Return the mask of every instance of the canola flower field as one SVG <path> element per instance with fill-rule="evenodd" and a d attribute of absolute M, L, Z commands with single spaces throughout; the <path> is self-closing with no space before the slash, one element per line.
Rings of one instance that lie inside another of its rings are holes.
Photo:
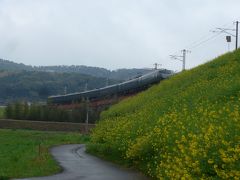
<path fill-rule="evenodd" d="M 103 157 L 113 157 L 120 161 L 123 159 L 125 163 L 137 168 L 154 179 L 240 179 L 240 50 L 230 53 L 228 53 L 194 69 L 182 72 L 152 87 L 146 91 L 131 98 L 125 100 L 102 113 L 101 120 L 93 131 L 91 138 L 91 142 L 88 146 L 88 151 Z"/>

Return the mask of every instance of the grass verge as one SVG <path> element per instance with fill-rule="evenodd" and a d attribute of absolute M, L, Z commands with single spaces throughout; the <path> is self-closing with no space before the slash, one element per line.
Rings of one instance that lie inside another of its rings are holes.
<path fill-rule="evenodd" d="M 4 179 L 17 178 L 29 177 L 40 176 L 44 176 L 57 173 L 62 170 L 57 164 L 52 157 L 49 152 L 49 147 L 62 144 L 69 144 L 84 143 L 88 142 L 89 138 L 88 136 L 81 135 L 77 133 L 67 133 L 47 132 L 24 130 L 10 130 L 0 129 L 0 180 Z"/>

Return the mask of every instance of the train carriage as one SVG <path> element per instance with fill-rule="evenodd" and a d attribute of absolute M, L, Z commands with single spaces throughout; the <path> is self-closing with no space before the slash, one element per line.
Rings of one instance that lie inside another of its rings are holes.
<path fill-rule="evenodd" d="M 152 84 L 156 83 L 162 80 L 167 78 L 173 74 L 173 72 L 168 70 L 163 69 L 161 70 L 156 70 L 147 74 L 131 80 L 121 83 L 104 87 L 102 88 L 86 91 L 77 93 L 73 93 L 64 95 L 50 96 L 47 101 L 51 104 L 70 104 L 73 102 L 80 102 L 85 99 L 93 100 L 97 100 L 103 98 L 116 95 L 125 95 L 129 93 L 137 92 L 143 89 L 144 89 Z"/>

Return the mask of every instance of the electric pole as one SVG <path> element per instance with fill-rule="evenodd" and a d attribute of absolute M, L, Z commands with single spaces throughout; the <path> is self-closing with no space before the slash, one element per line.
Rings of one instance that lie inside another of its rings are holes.
<path fill-rule="evenodd" d="M 89 98 L 87 97 L 85 101 L 86 105 L 86 114 L 85 125 L 85 129 L 86 133 L 88 133 L 88 129 L 89 119 Z"/>
<path fill-rule="evenodd" d="M 88 126 L 89 118 L 89 98 L 87 98 L 86 101 L 86 123 Z"/>
<path fill-rule="evenodd" d="M 236 21 L 236 51 L 238 48 L 238 29 L 239 21 Z"/>
<path fill-rule="evenodd" d="M 186 64 L 186 49 L 184 49 L 182 50 L 183 56 L 182 55 L 183 59 L 183 65 L 182 69 L 183 71 L 187 68 L 185 68 Z"/>
<path fill-rule="evenodd" d="M 106 81 L 106 88 L 109 84 L 109 78 L 107 76 Z"/>
<path fill-rule="evenodd" d="M 88 82 L 86 82 L 84 90 L 85 91 L 89 90 L 88 89 Z"/>
<path fill-rule="evenodd" d="M 108 71 L 106 79 L 106 86 L 110 85 L 109 84 L 109 80 L 110 74 Z"/>
<path fill-rule="evenodd" d="M 64 95 L 68 94 L 67 93 L 67 86 L 65 86 L 64 89 Z"/>
<path fill-rule="evenodd" d="M 180 56 L 176 55 L 170 55 L 171 58 L 177 60 L 181 61 L 182 63 L 182 70 L 183 72 L 186 68 L 186 54 L 189 53 L 190 53 L 190 51 L 185 49 L 184 49 L 180 52 L 184 53 Z"/>
<path fill-rule="evenodd" d="M 239 21 L 237 21 L 233 23 L 236 24 L 236 28 L 235 29 L 221 28 L 215 28 L 218 29 L 211 32 L 218 33 L 224 33 L 232 36 L 236 38 L 236 44 L 235 48 L 237 51 L 238 47 L 238 38 L 239 34 L 238 36 L 239 32 L 238 34 L 239 28 Z M 231 33 L 230 31 L 236 32 L 234 33 L 236 34 Z"/>
<path fill-rule="evenodd" d="M 154 63 L 153 66 L 154 64 L 154 69 L 157 70 L 158 68 L 158 66 L 162 66 L 162 64 Z"/>

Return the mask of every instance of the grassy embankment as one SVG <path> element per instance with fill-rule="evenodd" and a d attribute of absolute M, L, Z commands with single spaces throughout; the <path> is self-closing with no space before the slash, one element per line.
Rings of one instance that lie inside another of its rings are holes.
<path fill-rule="evenodd" d="M 91 143 L 88 147 L 88 151 L 103 157 L 116 161 L 123 161 L 127 164 L 138 168 L 150 176 L 157 179 L 165 178 L 178 179 L 181 177 L 188 179 L 208 178 L 212 179 L 223 179 L 240 178 L 240 50 L 233 53 L 229 53 L 196 68 L 184 72 L 174 76 L 167 80 L 132 98 L 127 99 L 111 108 L 107 111 L 102 113 L 102 119 L 92 133 Z"/>
<path fill-rule="evenodd" d="M 23 177 L 42 176 L 53 174 L 59 172 L 61 169 L 53 159 L 49 152 L 49 148 L 52 146 L 62 144 L 86 143 L 89 137 L 81 135 L 77 133 L 66 133 L 46 132 L 23 130 L 6 130 L 0 129 L 0 179 L 19 178 Z"/>

